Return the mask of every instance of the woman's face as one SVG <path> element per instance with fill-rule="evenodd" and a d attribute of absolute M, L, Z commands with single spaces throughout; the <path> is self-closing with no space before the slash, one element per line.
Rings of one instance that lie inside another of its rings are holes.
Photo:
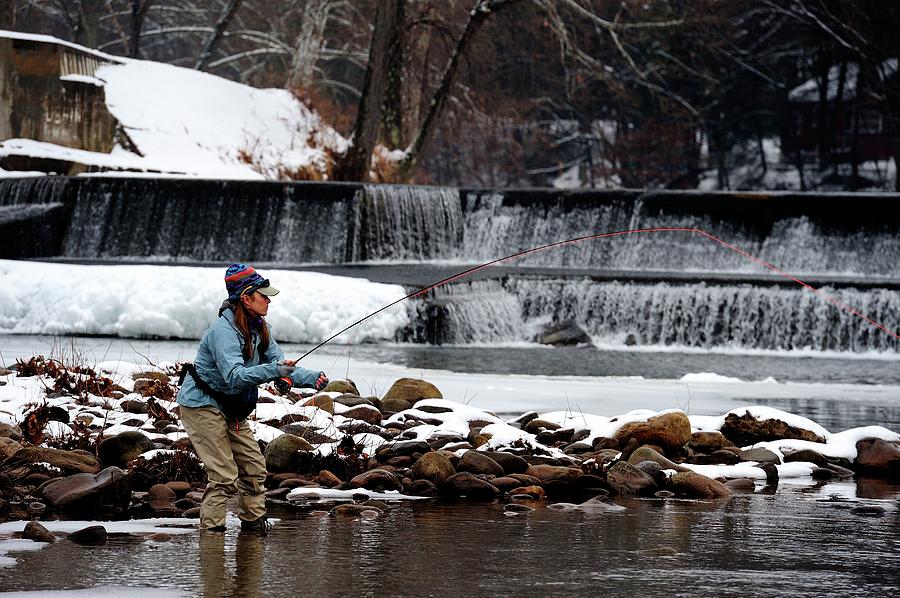
<path fill-rule="evenodd" d="M 267 316 L 268 306 L 271 301 L 269 297 L 258 292 L 259 291 L 254 291 L 252 294 L 243 296 L 242 301 L 247 310 L 256 315 L 262 317 Z"/>

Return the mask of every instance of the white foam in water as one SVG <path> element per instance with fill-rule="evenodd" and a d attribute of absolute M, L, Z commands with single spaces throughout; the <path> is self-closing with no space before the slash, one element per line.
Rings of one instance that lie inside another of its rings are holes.
<path fill-rule="evenodd" d="M 225 296 L 224 269 L 174 266 L 118 265 L 114 266 L 58 264 L 0 260 L 0 278 L 16 283 L 0 287 L 0 332 L 23 334 L 83 334 L 141 338 L 199 338 L 217 316 L 219 307 Z M 374 283 L 366 280 L 315 273 L 277 270 L 266 270 L 261 273 L 283 292 L 273 299 L 268 318 L 282 342 L 319 342 L 354 321 L 406 295 L 402 286 Z M 407 325 L 408 317 L 403 305 L 379 314 L 352 332 L 356 341 L 367 339 L 392 339 L 397 330 Z"/>

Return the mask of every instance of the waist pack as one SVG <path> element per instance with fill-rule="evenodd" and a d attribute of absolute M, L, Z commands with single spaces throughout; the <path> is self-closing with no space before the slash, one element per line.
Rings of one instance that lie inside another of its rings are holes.
<path fill-rule="evenodd" d="M 239 394 L 227 394 L 214 389 L 199 376 L 192 363 L 186 363 L 182 368 L 179 380 L 179 387 L 183 384 L 186 375 L 190 375 L 197 387 L 203 392 L 215 400 L 224 416 L 229 420 L 244 421 L 256 407 L 258 396 L 258 388 L 254 386 Z"/>

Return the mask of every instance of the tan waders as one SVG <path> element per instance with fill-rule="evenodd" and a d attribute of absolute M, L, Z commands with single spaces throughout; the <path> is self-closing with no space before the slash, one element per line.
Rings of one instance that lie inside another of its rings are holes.
<path fill-rule="evenodd" d="M 201 530 L 225 525 L 226 503 L 231 496 L 238 494 L 238 515 L 242 521 L 253 521 L 266 515 L 264 488 L 266 473 L 265 461 L 258 444 L 247 422 L 238 423 L 226 420 L 219 410 L 211 407 L 190 408 L 182 405 L 180 409 L 181 420 L 196 452 L 204 464 L 209 481 L 203 496 L 200 514 Z"/>

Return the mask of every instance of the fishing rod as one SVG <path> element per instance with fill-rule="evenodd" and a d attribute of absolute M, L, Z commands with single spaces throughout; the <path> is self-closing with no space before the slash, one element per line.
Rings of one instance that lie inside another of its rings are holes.
<path fill-rule="evenodd" d="M 474 266 L 447 277 L 406 295 L 357 320 L 321 342 L 298 358 L 298 362 L 347 331 L 386 310 L 404 301 L 415 298 L 443 285 L 465 277 L 490 266 L 530 254 L 558 247 L 590 240 L 628 235 L 664 232 L 694 233 L 721 245 L 745 258 L 766 268 L 779 275 L 788 279 L 831 303 L 837 307 L 860 318 L 896 339 L 900 341 L 900 335 L 865 315 L 855 308 L 765 261 L 699 228 L 683 227 L 654 227 L 601 233 L 582 236 L 533 247 Z"/>

